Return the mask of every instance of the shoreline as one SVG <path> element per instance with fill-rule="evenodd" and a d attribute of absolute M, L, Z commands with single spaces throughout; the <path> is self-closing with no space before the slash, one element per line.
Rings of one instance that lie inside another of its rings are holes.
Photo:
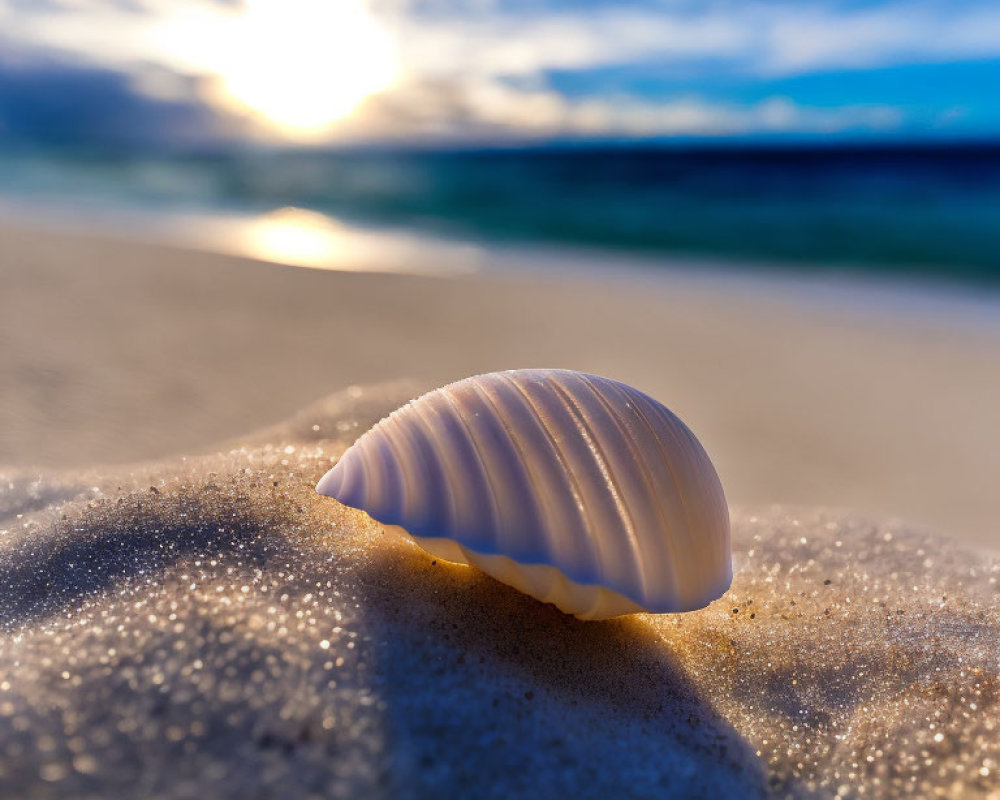
<path fill-rule="evenodd" d="M 528 366 L 563 366 L 618 378 L 658 398 L 686 420 L 712 455 L 733 505 L 758 506 L 774 503 L 856 509 L 878 517 L 897 517 L 954 535 L 971 545 L 997 548 L 1000 506 L 990 482 L 1000 469 L 1000 378 L 985 367 L 1000 353 L 1000 330 L 987 302 L 925 297 L 923 310 L 887 311 L 873 293 L 867 306 L 842 302 L 844 287 L 833 285 L 791 286 L 774 278 L 675 271 L 603 274 L 576 263 L 578 274 L 487 269 L 450 277 L 299 269 L 158 244 L 0 224 L 0 334 L 5 345 L 0 352 L 0 463 L 20 468 L 65 469 L 194 453 L 259 430 L 348 385 L 373 385 L 408 377 L 427 389 L 481 371 Z"/>
<path fill-rule="evenodd" d="M 768 300 L 783 299 L 793 304 L 807 303 L 818 310 L 830 307 L 838 314 L 892 315 L 924 325 L 943 319 L 946 324 L 1000 329 L 1000 287 L 930 276 L 897 275 L 858 265 L 827 265 L 728 259 L 707 254 L 660 254 L 547 242 L 518 242 L 445 236 L 408 227 L 362 223 L 296 207 L 279 208 L 266 213 L 208 210 L 197 213 L 148 208 L 130 209 L 115 203 L 84 210 L 0 195 L 0 228 L 96 238 L 239 258 L 283 266 L 329 271 L 452 277 L 476 273 L 575 280 L 583 276 L 600 281 L 662 285 L 664 281 L 711 290 L 738 291 Z"/>

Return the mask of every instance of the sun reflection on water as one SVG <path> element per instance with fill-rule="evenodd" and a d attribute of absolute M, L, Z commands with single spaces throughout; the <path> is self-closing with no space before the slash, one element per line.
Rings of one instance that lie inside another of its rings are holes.
<path fill-rule="evenodd" d="M 322 268 L 349 255 L 349 248 L 345 247 L 345 239 L 350 240 L 350 235 L 343 226 L 321 214 L 297 208 L 285 208 L 260 216 L 245 228 L 244 245 L 252 256 L 260 259 L 316 268 Z"/>
<path fill-rule="evenodd" d="M 439 240 L 404 231 L 368 229 L 346 225 L 326 215 L 300 208 L 287 207 L 256 216 L 206 222 L 202 226 L 201 244 L 210 248 L 286 265 L 345 271 L 370 272 L 403 272 L 419 274 L 460 274 L 478 269 L 481 254 L 479 248 L 469 244 Z"/>

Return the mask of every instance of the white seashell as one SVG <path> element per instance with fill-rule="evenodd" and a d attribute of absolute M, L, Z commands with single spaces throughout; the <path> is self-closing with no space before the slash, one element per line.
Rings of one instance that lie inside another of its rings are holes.
<path fill-rule="evenodd" d="M 491 373 L 468 378 L 425 394 L 388 416 L 362 436 L 320 481 L 316 491 L 364 511 L 384 525 L 400 527 L 428 552 L 448 561 L 475 565 L 495 578 L 583 619 L 602 619 L 636 611 L 677 612 L 701 608 L 728 590 L 732 577 L 728 510 L 720 481 L 705 451 L 690 430 L 667 408 L 637 390 L 613 380 L 566 370 L 531 369 Z"/>

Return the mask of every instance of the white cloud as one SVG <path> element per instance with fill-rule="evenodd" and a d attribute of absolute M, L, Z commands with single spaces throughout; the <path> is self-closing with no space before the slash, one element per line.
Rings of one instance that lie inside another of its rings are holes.
<path fill-rule="evenodd" d="M 389 31 L 400 66 L 401 82 L 367 101 L 340 129 L 339 138 L 418 136 L 471 139 L 494 136 L 617 135 L 623 136 L 700 135 L 763 131 L 832 131 L 856 128 L 886 128 L 901 124 L 898 113 L 887 107 L 806 108 L 777 97 L 755 105 L 713 104 L 697 98 L 698 78 L 704 69 L 736 76 L 766 78 L 829 70 L 1000 56 L 1000 5 L 982 0 L 892 0 L 879 6 L 837 8 L 833 1 L 792 3 L 769 0 L 708 0 L 695 4 L 609 5 L 597 10 L 546 9 L 544 3 L 516 14 L 503 2 L 444 4 L 429 21 L 398 0 L 371 0 L 380 21 Z M 87 60 L 137 71 L 141 62 L 188 75 L 212 71 L 209 55 L 225 47 L 227 26 L 238 9 L 210 0 L 143 0 L 144 13 L 137 13 L 107 0 L 76 0 L 57 13 L 32 13 L 0 0 L 0 30 L 18 41 L 72 52 Z M 544 80 L 547 70 L 575 71 L 650 62 L 691 76 L 691 97 L 661 101 L 609 95 L 571 99 L 550 89 Z M 160 92 L 165 84 L 160 74 L 148 90 Z"/>
<path fill-rule="evenodd" d="M 412 17 L 400 16 L 392 19 L 406 62 L 414 69 L 429 75 L 459 74 L 529 75 L 550 69 L 581 69 L 654 60 L 669 66 L 711 61 L 716 66 L 740 74 L 786 75 L 818 70 L 926 62 L 1000 55 L 1000 7 L 994 5 L 908 1 L 846 11 L 829 5 L 750 2 L 731 4 L 707 3 L 695 11 L 660 6 L 647 8 L 612 7 L 592 12 L 539 12 L 517 15 L 501 11 L 435 20 L 432 26 Z"/>
<path fill-rule="evenodd" d="M 886 106 L 854 106 L 834 108 L 803 107 L 784 97 L 773 97 L 752 105 L 711 103 L 694 95 L 669 101 L 650 101 L 628 96 L 596 97 L 574 100 L 546 88 L 522 89 L 494 80 L 470 79 L 460 82 L 412 83 L 371 99 L 339 133 L 341 139 L 348 141 L 359 138 L 383 140 L 446 140 L 454 142 L 490 141 L 499 138 L 538 140 L 550 138 L 704 136 L 758 133 L 804 132 L 833 132 L 845 130 L 883 130 L 895 128 L 903 121 L 897 110 Z"/>
<path fill-rule="evenodd" d="M 987 57 L 1000 55 L 1000 6 L 980 7 L 941 6 L 936 4 L 908 2 L 838 14 L 805 7 L 772 18 L 759 45 L 755 65 L 756 71 L 767 74 L 794 74 L 826 69 L 874 67 Z"/>
<path fill-rule="evenodd" d="M 978 0 L 891 0 L 879 6 L 842 9 L 832 2 L 797 2 L 707 0 L 698 4 L 609 5 L 597 9 L 545 10 L 543 2 L 535 9 L 513 13 L 502 3 L 452 4 L 430 19 L 413 12 L 407 3 L 369 1 L 391 32 L 406 68 L 423 78 L 459 75 L 533 75 L 548 69 L 582 69 L 652 60 L 669 66 L 711 61 L 715 67 L 739 73 L 782 75 L 818 70 L 1000 56 L 1000 4 Z M 93 59 L 119 62 L 142 58 L 177 68 L 193 66 L 183 36 L 220 36 L 240 4 L 206 0 L 142 0 L 143 14 L 127 9 L 133 5 L 105 0 L 80 0 L 58 3 L 63 10 L 52 13 L 53 1 L 37 5 L 0 0 L 0 22 L 9 37 L 79 53 Z M 214 39 L 217 48 L 224 48 L 224 39 Z"/>
<path fill-rule="evenodd" d="M 749 44 L 746 34 L 736 22 L 712 13 L 691 18 L 675 18 L 666 14 L 632 10 L 605 10 L 591 13 L 564 13 L 524 17 L 509 14 L 439 21 L 425 27 L 412 19 L 402 18 L 394 21 L 403 60 L 422 74 L 439 75 L 469 73 L 492 75 L 528 75 L 549 69 L 577 69 L 632 62 L 654 57 L 668 61 L 710 57 L 715 58 L 736 57 L 745 52 Z"/>

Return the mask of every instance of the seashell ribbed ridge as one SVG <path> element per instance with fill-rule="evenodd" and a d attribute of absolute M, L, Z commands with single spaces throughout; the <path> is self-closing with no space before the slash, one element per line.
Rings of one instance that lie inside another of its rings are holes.
<path fill-rule="evenodd" d="M 720 481 L 704 449 L 685 424 L 664 406 L 635 389 L 613 380 L 566 370 L 530 369 L 491 373 L 468 378 L 430 392 L 392 413 L 363 435 L 319 482 L 316 491 L 363 510 L 380 523 L 401 528 L 428 551 L 442 559 L 474 565 L 496 578 L 582 619 L 601 619 L 635 611 L 676 612 L 701 608 L 728 590 L 732 576 L 728 510 Z"/>

